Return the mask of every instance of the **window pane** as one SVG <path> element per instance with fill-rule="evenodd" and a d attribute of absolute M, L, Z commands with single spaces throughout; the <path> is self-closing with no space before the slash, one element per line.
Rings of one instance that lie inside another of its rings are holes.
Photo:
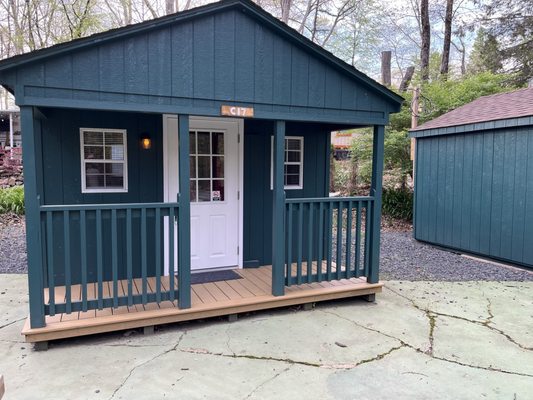
<path fill-rule="evenodd" d="M 91 174 L 103 174 L 104 172 L 105 164 L 101 163 L 86 163 L 85 167 L 87 176 L 88 175 Z"/>
<path fill-rule="evenodd" d="M 224 178 L 224 157 L 222 156 L 213 156 L 212 159 L 212 166 L 213 178 Z"/>
<path fill-rule="evenodd" d="M 196 172 L 196 156 L 190 156 L 190 176 L 191 178 L 195 178 L 197 177 Z"/>
<path fill-rule="evenodd" d="M 105 144 L 108 145 L 122 145 L 123 143 L 123 133 L 121 132 L 105 132 Z"/>
<path fill-rule="evenodd" d="M 85 131 L 84 134 L 84 144 L 89 145 L 103 145 L 103 132 Z"/>
<path fill-rule="evenodd" d="M 289 151 L 285 154 L 287 154 L 287 158 L 286 161 L 293 162 L 300 162 L 301 152 L 297 151 Z"/>
<path fill-rule="evenodd" d="M 198 181 L 198 202 L 207 202 L 211 200 L 210 181 L 211 180 L 204 180 L 202 181 Z"/>
<path fill-rule="evenodd" d="M 213 180 L 213 187 L 212 200 L 215 201 L 224 201 L 224 180 Z"/>
<path fill-rule="evenodd" d="M 103 147 L 99 146 L 85 146 L 84 149 L 84 157 L 86 160 L 89 159 L 97 159 L 102 160 L 103 158 Z"/>
<path fill-rule="evenodd" d="M 223 155 L 224 153 L 224 134 L 221 132 L 213 132 L 212 135 L 212 154 L 219 154 Z"/>
<path fill-rule="evenodd" d="M 104 188 L 104 175 L 87 175 L 86 178 L 86 187 L 89 188 Z"/>
<path fill-rule="evenodd" d="M 105 178 L 106 188 L 123 188 L 123 178 L 122 176 L 114 175 L 106 175 Z"/>
<path fill-rule="evenodd" d="M 197 135 L 198 154 L 210 154 L 210 133 L 208 132 L 198 132 Z"/>
<path fill-rule="evenodd" d="M 198 168 L 197 175 L 198 173 L 198 178 L 209 178 L 211 177 L 210 164 L 210 157 L 208 156 L 198 156 Z"/>
<path fill-rule="evenodd" d="M 287 139 L 287 150 L 301 150 L 301 141 L 298 139 Z"/>
<path fill-rule="evenodd" d="M 123 176 L 123 164 L 121 163 L 106 163 L 105 166 L 105 173 L 107 174 L 111 174 L 117 176 Z"/>
<path fill-rule="evenodd" d="M 300 170 L 300 165 L 286 165 L 285 168 L 286 173 L 289 174 L 299 174 Z"/>
<path fill-rule="evenodd" d="M 285 185 L 295 185 L 299 186 L 300 185 L 299 178 L 300 178 L 299 175 L 286 175 L 285 178 Z"/>
<path fill-rule="evenodd" d="M 115 145 L 111 146 L 106 146 L 105 149 L 105 159 L 110 160 L 124 160 L 124 147 L 121 145 Z"/>
<path fill-rule="evenodd" d="M 191 180 L 190 183 L 190 201 L 192 202 L 196 202 L 196 191 L 197 187 L 196 182 L 195 180 Z"/>
<path fill-rule="evenodd" d="M 196 135 L 194 131 L 192 131 L 191 130 L 189 140 L 190 138 L 190 144 L 189 153 L 192 154 L 196 154 Z"/>

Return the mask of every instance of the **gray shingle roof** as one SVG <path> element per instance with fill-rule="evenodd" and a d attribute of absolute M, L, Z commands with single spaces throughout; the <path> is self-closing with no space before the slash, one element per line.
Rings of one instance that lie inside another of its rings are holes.
<path fill-rule="evenodd" d="M 473 101 L 423 124 L 412 130 L 412 132 L 433 129 L 462 125 L 506 119 L 533 116 L 533 87 L 510 92 L 486 96 L 481 97 Z"/>

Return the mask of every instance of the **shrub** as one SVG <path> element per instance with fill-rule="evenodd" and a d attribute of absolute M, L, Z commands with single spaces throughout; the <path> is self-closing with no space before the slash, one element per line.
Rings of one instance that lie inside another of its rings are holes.
<path fill-rule="evenodd" d="M 14 213 L 20 215 L 24 214 L 25 210 L 24 205 L 24 190 L 22 186 L 16 186 L 10 188 L 0 189 L 0 214 L 7 213 Z"/>
<path fill-rule="evenodd" d="M 383 189 L 382 204 L 382 210 L 383 214 L 397 219 L 412 221 L 413 213 L 413 192 L 407 189 Z"/>

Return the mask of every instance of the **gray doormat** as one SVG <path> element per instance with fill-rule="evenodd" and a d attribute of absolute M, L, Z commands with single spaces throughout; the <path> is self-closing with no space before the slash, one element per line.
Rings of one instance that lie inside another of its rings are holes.
<path fill-rule="evenodd" d="M 242 279 L 242 277 L 238 274 L 232 270 L 223 270 L 221 271 L 211 271 L 207 272 L 195 273 L 191 274 L 191 284 L 200 284 L 213 282 L 220 281 L 225 281 L 229 280 Z"/>

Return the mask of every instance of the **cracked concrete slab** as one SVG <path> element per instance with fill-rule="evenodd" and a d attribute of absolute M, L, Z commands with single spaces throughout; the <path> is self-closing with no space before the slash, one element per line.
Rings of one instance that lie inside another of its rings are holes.
<path fill-rule="evenodd" d="M 5 399 L 126 399 L 130 398 L 239 399 L 381 399 L 385 398 L 406 399 L 527 399 L 533 388 L 531 335 L 533 316 L 533 283 L 497 282 L 387 282 L 383 293 L 377 297 L 377 304 L 370 304 L 357 299 L 319 304 L 313 311 L 290 309 L 253 313 L 231 324 L 221 318 L 158 327 L 155 335 L 145 336 L 134 330 L 54 342 L 48 352 L 34 352 L 29 344 L 22 343 L 20 331 L 27 313 L 26 276 L 0 274 L 0 313 L 0 374 L 4 375 L 7 389 Z"/>

